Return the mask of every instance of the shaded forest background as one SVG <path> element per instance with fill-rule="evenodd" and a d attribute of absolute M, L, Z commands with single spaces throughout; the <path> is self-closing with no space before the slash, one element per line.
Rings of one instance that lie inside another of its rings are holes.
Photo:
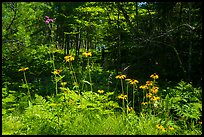
<path fill-rule="evenodd" d="M 53 26 L 55 47 L 64 51 L 64 55 L 69 54 L 71 50 L 75 50 L 76 60 L 81 48 L 86 48 L 87 51 L 94 50 L 98 52 L 96 62 L 100 63 L 105 70 L 114 70 L 125 73 L 129 78 L 134 77 L 141 79 L 146 77 L 156 72 L 160 77 L 160 81 L 170 81 L 177 82 L 182 79 L 195 85 L 201 85 L 202 65 L 202 49 L 201 45 L 202 33 L 202 23 L 201 2 L 109 2 L 20 2 L 4 2 L 2 5 L 2 81 L 13 83 L 21 81 L 19 78 L 21 74 L 17 70 L 23 66 L 29 66 L 30 73 L 28 75 L 30 81 L 35 81 L 36 78 L 46 78 L 50 73 L 52 69 L 48 64 L 46 67 L 46 59 L 48 55 L 46 47 L 50 45 L 51 32 L 48 26 L 45 22 L 45 15 L 55 19 Z"/>

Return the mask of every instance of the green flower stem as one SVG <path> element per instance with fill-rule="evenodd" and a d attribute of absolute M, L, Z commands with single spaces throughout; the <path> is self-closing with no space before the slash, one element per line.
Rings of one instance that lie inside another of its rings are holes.
<path fill-rule="evenodd" d="M 133 111 L 134 109 L 134 104 L 135 102 L 134 103 L 135 99 L 135 90 L 134 92 L 135 88 L 133 84 Z"/>
<path fill-rule="evenodd" d="M 69 62 L 69 68 L 72 72 L 71 63 L 71 62 Z M 70 74 L 72 74 L 72 78 L 75 83 L 75 79 L 73 73 Z"/>
<path fill-rule="evenodd" d="M 125 99 L 121 99 L 123 100 L 122 105 L 123 105 L 122 108 L 123 106 L 122 111 L 122 119 L 125 120 L 125 101 L 124 103 Z"/>
<path fill-rule="evenodd" d="M 153 87 L 155 84 L 156 80 L 154 78 L 153 83 Z"/>
<path fill-rule="evenodd" d="M 141 108 L 139 104 L 140 102 L 139 98 L 139 94 L 137 85 L 136 83 L 136 87 L 137 91 L 136 89 L 137 95 L 138 105 L 138 109 L 140 109 Z"/>
<path fill-rule="evenodd" d="M 54 74 L 55 76 L 55 84 L 56 96 L 58 93 L 58 87 L 56 78 L 57 78 L 56 74 Z M 54 59 L 55 61 L 54 54 L 52 54 L 53 56 L 53 60 L 52 58 L 53 62 L 53 68 L 55 72 L 55 66 Z"/>
<path fill-rule="evenodd" d="M 126 107 L 128 108 L 128 83 L 127 86 L 127 106 Z M 128 113 L 128 109 L 127 110 L 127 115 Z"/>
<path fill-rule="evenodd" d="M 121 83 L 122 93 L 124 96 L 123 84 L 122 80 L 121 78 Z"/>
<path fill-rule="evenodd" d="M 28 91 L 28 95 L 30 98 L 31 101 L 31 95 L 28 84 L 25 73 L 24 71 L 24 78 Z"/>
<path fill-rule="evenodd" d="M 51 32 L 51 36 L 50 34 L 51 38 L 50 42 L 51 40 L 51 44 L 53 42 L 53 38 L 54 34 L 53 35 L 53 30 L 50 23 L 49 22 L 48 26 Z"/>
<path fill-rule="evenodd" d="M 150 104 L 150 98 L 148 98 L 148 102 L 147 107 L 148 105 L 149 115 L 151 112 L 152 108 Z M 149 91 L 148 93 L 150 93 Z"/>
<path fill-rule="evenodd" d="M 51 24 L 48 24 L 48 26 L 51 31 L 51 39 L 50 42 L 52 44 L 54 45 L 53 43 L 53 37 L 54 37 L 54 30 L 53 30 L 53 27 L 51 26 Z M 58 92 L 57 80 L 56 80 L 57 76 L 55 75 L 55 90 L 56 90 L 56 96 Z M 53 59 L 52 59 L 53 60 L 53 68 L 55 72 L 54 54 L 52 54 L 53 55 Z M 51 46 L 51 48 L 55 48 Z M 50 57 L 50 58 L 52 58 Z M 51 55 L 50 55 L 51 56 Z"/>
<path fill-rule="evenodd" d="M 77 80 L 76 76 L 72 63 L 70 61 L 70 65 L 71 67 L 73 72 L 74 82 L 78 83 Z"/>
<path fill-rule="evenodd" d="M 128 83 L 127 85 L 127 102 L 128 100 Z"/>
<path fill-rule="evenodd" d="M 145 89 L 143 89 L 143 94 L 142 98 L 143 100 L 142 101 L 144 102 L 144 94 L 145 90 L 144 92 Z M 141 107 L 143 109 L 142 105 Z M 143 104 L 139 104 L 141 105 Z"/>
<path fill-rule="evenodd" d="M 88 69 L 89 75 L 89 77 L 91 85 L 90 84 L 91 88 L 91 91 L 93 91 L 92 83 L 90 71 L 92 70 L 90 70 L 89 59 L 88 60 L 88 67 L 89 71 Z"/>
<path fill-rule="evenodd" d="M 121 81 L 121 85 L 122 91 L 122 95 L 124 95 L 123 85 L 122 78 Z M 125 113 L 125 103 L 123 98 L 123 113 Z"/>
<path fill-rule="evenodd" d="M 55 83 L 56 95 L 58 94 L 58 90 L 57 79 Z M 55 77 L 56 79 L 56 74 Z"/>
<path fill-rule="evenodd" d="M 55 71 L 55 66 L 54 59 L 55 61 L 54 53 L 53 56 L 53 67 Z"/>
<path fill-rule="evenodd" d="M 90 84 L 91 88 L 91 91 L 93 91 L 92 82 L 90 72 L 89 70 L 89 75 L 91 86 Z"/>

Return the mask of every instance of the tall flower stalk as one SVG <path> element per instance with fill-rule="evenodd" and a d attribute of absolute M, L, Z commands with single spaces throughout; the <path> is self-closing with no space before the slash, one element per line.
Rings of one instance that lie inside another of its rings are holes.
<path fill-rule="evenodd" d="M 121 75 L 118 75 L 114 78 L 119 79 L 120 79 L 121 83 L 122 95 L 118 96 L 118 98 L 122 99 L 123 103 L 122 102 L 123 106 L 123 111 L 125 114 L 125 100 L 127 97 L 128 96 L 124 94 L 123 83 L 123 79 L 127 78 L 126 77 L 126 75 L 119 74 Z"/>
<path fill-rule="evenodd" d="M 92 55 L 92 53 L 90 52 L 85 52 L 81 54 L 86 57 L 88 58 L 88 60 L 87 65 L 89 77 L 90 87 L 91 87 L 91 91 L 93 91 L 93 86 L 91 76 L 91 71 L 89 59 L 88 57 L 91 57 Z"/>
<path fill-rule="evenodd" d="M 132 84 L 132 89 L 133 101 L 132 99 L 133 105 L 133 110 L 135 107 L 135 88 L 137 88 L 137 85 L 135 84 L 139 83 L 139 81 L 134 79 L 126 79 L 131 86 Z M 138 99 L 139 101 L 139 96 Z"/>
<path fill-rule="evenodd" d="M 91 87 L 91 91 L 93 91 L 93 88 L 91 76 L 91 71 L 89 63 L 89 58 L 88 60 L 88 65 L 89 71 L 88 69 L 89 73 L 89 78 L 91 85 L 90 84 Z"/>
<path fill-rule="evenodd" d="M 53 43 L 54 35 L 54 30 L 52 24 L 51 26 L 51 22 L 54 22 L 55 19 L 50 18 L 47 16 L 45 16 L 46 20 L 45 23 L 49 25 L 48 26 L 51 31 L 51 35 L 49 36 L 51 36 L 51 40 L 50 41 L 51 45 L 50 50 L 53 48 L 54 48 L 54 41 Z M 55 58 L 54 53 L 53 53 L 50 51 L 50 60 L 52 63 L 53 69 L 55 73 L 56 70 L 55 67 L 55 63 L 54 62 Z M 58 91 L 58 87 L 57 83 L 58 81 L 57 80 L 57 76 L 54 72 L 55 81 L 55 88 L 56 94 L 57 96 Z M 51 56 L 52 53 L 52 58 Z"/>
<path fill-rule="evenodd" d="M 57 96 L 58 90 L 57 82 L 56 78 L 57 78 L 56 74 L 54 74 L 55 78 L 55 86 L 56 94 Z M 53 62 L 52 60 L 53 64 L 53 68 L 55 71 L 55 65 L 54 61 L 55 57 L 54 59 L 54 54 L 52 54 L 53 56 Z"/>
<path fill-rule="evenodd" d="M 77 85 L 78 84 L 76 76 L 73 65 L 72 66 L 72 62 L 69 62 L 70 67 L 73 72 L 72 75 L 74 79 L 74 81 Z"/>
<path fill-rule="evenodd" d="M 56 95 L 58 94 L 58 85 L 57 84 L 59 80 L 57 80 L 57 75 L 61 75 L 59 74 L 63 71 L 59 69 L 55 69 L 54 72 L 51 72 L 54 74 L 55 78 L 55 83 Z"/>
<path fill-rule="evenodd" d="M 51 18 L 50 18 L 47 16 L 45 16 L 46 20 L 45 23 L 48 24 L 49 30 L 50 28 L 51 33 L 50 38 L 51 36 L 50 44 L 51 42 L 52 46 L 54 46 L 53 39 L 54 41 L 54 27 L 50 24 L 56 20 Z M 53 48 L 55 47 L 51 47 Z"/>
<path fill-rule="evenodd" d="M 120 79 L 121 83 L 122 93 L 124 96 L 123 83 L 122 79 L 124 79 L 126 78 L 126 75 L 120 75 L 122 74 L 118 75 L 117 74 L 116 79 Z"/>
<path fill-rule="evenodd" d="M 64 57 L 65 61 L 69 63 L 69 69 L 70 69 L 72 73 L 71 72 L 72 76 L 73 82 L 75 86 L 78 85 L 77 79 L 76 76 L 73 65 L 72 66 L 72 61 L 74 61 L 74 56 L 70 55 L 68 55 Z"/>
<path fill-rule="evenodd" d="M 135 105 L 135 86 L 133 84 L 133 110 L 135 107 L 134 108 Z"/>
<path fill-rule="evenodd" d="M 124 100 L 128 99 L 127 98 L 127 95 L 122 94 L 117 97 L 120 99 L 122 99 L 123 103 L 123 107 L 122 105 L 123 109 L 122 107 L 123 113 L 123 119 L 125 119 L 125 107 Z"/>
<path fill-rule="evenodd" d="M 28 84 L 26 76 L 25 71 L 29 69 L 27 66 L 26 68 L 22 68 L 18 70 L 22 72 L 23 72 L 24 78 L 28 92 L 28 95 L 30 98 L 31 101 L 31 95 Z"/>
<path fill-rule="evenodd" d="M 142 96 L 143 94 L 142 99 L 142 103 L 139 105 L 146 105 L 148 103 L 143 101 L 145 101 L 145 92 L 147 89 L 148 88 L 147 85 L 142 85 L 138 88 L 142 89 Z M 142 107 L 141 106 L 141 108 L 142 108 Z"/>
<path fill-rule="evenodd" d="M 126 111 L 128 115 L 129 102 L 128 95 L 128 86 L 129 88 L 128 83 L 126 87 L 127 89 L 126 88 L 127 94 L 127 106 L 126 104 L 127 111 Z"/>

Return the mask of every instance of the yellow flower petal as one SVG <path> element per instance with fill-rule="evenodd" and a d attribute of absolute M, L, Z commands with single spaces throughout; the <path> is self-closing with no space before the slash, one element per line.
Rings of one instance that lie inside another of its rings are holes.
<path fill-rule="evenodd" d="M 123 100 L 127 98 L 127 95 L 124 95 L 122 94 L 118 96 L 119 99 L 123 99 Z"/>
<path fill-rule="evenodd" d="M 103 92 L 104 94 L 104 90 L 98 90 L 98 93 L 102 94 Z"/>
<path fill-rule="evenodd" d="M 66 62 L 70 62 L 74 60 L 74 57 L 72 55 L 68 55 L 64 57 L 64 58 Z"/>
<path fill-rule="evenodd" d="M 68 82 L 61 82 L 61 85 L 64 87 L 67 83 Z"/>
<path fill-rule="evenodd" d="M 30 68 L 27 67 L 26 68 L 22 68 L 18 70 L 24 72 Z"/>
<path fill-rule="evenodd" d="M 154 88 L 150 89 L 150 92 L 154 93 L 155 95 L 158 91 L 159 87 L 152 87 Z"/>
<path fill-rule="evenodd" d="M 146 81 L 146 85 L 149 86 L 153 85 L 153 81 Z"/>
<path fill-rule="evenodd" d="M 143 102 L 140 104 L 145 105 L 147 104 L 147 102 Z"/>
<path fill-rule="evenodd" d="M 56 69 L 53 73 L 52 71 L 53 74 L 58 75 L 63 71 L 59 69 Z"/>
<path fill-rule="evenodd" d="M 119 74 L 121 75 L 118 75 L 114 78 L 119 79 L 125 79 L 126 77 L 126 75 L 125 75 Z"/>
<path fill-rule="evenodd" d="M 88 57 L 92 56 L 92 53 L 90 52 L 85 52 L 81 54 L 84 55 L 82 56 Z"/>
<path fill-rule="evenodd" d="M 139 81 L 134 79 L 126 79 L 129 83 L 133 85 L 134 84 L 139 83 Z"/>
<path fill-rule="evenodd" d="M 175 129 L 171 126 L 167 127 L 172 131 Z"/>
<path fill-rule="evenodd" d="M 148 88 L 147 85 L 142 85 L 138 88 L 144 89 L 143 90 Z"/>
<path fill-rule="evenodd" d="M 155 73 L 151 75 L 150 78 L 157 79 L 160 77 Z"/>
<path fill-rule="evenodd" d="M 146 95 L 147 99 L 148 98 L 152 97 L 152 95 L 153 94 L 149 93 L 147 94 Z"/>

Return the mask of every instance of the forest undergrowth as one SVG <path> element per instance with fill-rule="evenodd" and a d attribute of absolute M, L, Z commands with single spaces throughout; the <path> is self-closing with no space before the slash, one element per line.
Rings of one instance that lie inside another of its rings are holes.
<path fill-rule="evenodd" d="M 96 51 L 88 52 L 83 49 L 77 59 L 73 52 L 63 57 L 62 51 L 49 48 L 49 58 L 47 62 L 52 67 L 51 77 L 51 81 L 46 85 L 40 81 L 37 83 L 30 83 L 29 77 L 26 76 L 29 74 L 29 66 L 25 66 L 16 70 L 22 75 L 21 79 L 22 83 L 16 91 L 10 89 L 9 86 L 11 83 L 5 81 L 2 89 L 2 131 L 3 135 L 9 134 L 10 135 L 60 135 L 97 135 L 101 134 L 108 135 L 191 135 L 193 134 L 198 135 L 202 134 L 202 88 L 195 88 L 189 83 L 181 81 L 174 87 L 168 87 L 161 89 L 158 82 L 159 74 L 151 74 L 144 82 L 137 79 L 130 79 L 122 73 L 118 74 L 112 71 L 106 71 L 95 62 Z M 56 56 L 56 53 L 61 54 L 62 56 Z M 61 60 L 61 64 L 56 62 Z"/>

